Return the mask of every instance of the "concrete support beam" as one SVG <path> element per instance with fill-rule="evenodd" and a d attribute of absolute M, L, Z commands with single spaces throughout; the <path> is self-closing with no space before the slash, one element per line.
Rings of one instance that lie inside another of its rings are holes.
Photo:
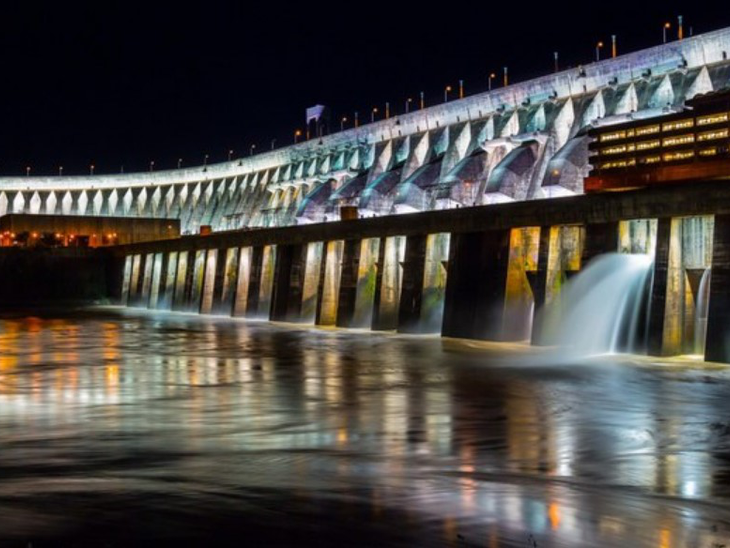
<path fill-rule="evenodd" d="M 660 356 L 665 354 L 664 335 L 667 296 L 667 288 L 669 268 L 669 261 L 671 242 L 672 218 L 661 218 L 658 222 L 655 252 L 653 280 L 649 304 L 648 331 L 647 336 L 647 351 L 648 355 Z"/>
<path fill-rule="evenodd" d="M 277 253 L 272 295 L 271 316 L 271 321 L 281 321 L 296 322 L 300 320 L 303 289 L 303 275 L 306 258 L 306 246 L 298 245 L 286 245 L 277 247 Z"/>
<path fill-rule="evenodd" d="M 447 279 L 443 327 L 442 335 L 450 337 L 489 340 L 502 340 L 503 322 L 509 255 L 510 230 L 453 234 Z"/>
<path fill-rule="evenodd" d="M 705 346 L 705 359 L 708 361 L 730 363 L 730 214 L 715 215 L 712 263 L 707 330 Z"/>
<path fill-rule="evenodd" d="M 344 244 L 342 259 L 342 265 L 340 277 L 339 294 L 336 324 L 339 327 L 353 327 L 353 321 L 356 310 L 356 305 L 360 251 L 362 240 L 347 240 Z"/>
<path fill-rule="evenodd" d="M 405 333 L 420 333 L 420 325 L 427 241 L 427 235 L 413 235 L 407 237 L 403 265 L 403 274 L 401 294 L 398 313 L 398 331 Z"/>
<path fill-rule="evenodd" d="M 260 292 L 261 284 L 264 248 L 257 246 L 252 249 L 252 253 L 250 267 L 250 275 L 248 285 L 248 291 L 245 316 L 249 318 L 254 318 L 258 316 Z"/>
<path fill-rule="evenodd" d="M 551 236 L 551 227 L 547 226 L 540 226 L 538 258 L 537 270 L 534 275 L 531 285 L 534 299 L 534 304 L 533 327 L 531 337 L 531 344 L 535 345 L 540 344 L 539 338 L 542 328 L 540 324 L 543 315 L 539 313 L 546 305 L 548 276 Z"/>

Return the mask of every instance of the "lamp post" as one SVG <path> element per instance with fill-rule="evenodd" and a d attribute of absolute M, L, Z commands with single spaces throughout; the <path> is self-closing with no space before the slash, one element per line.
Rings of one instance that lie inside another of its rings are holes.
<path fill-rule="evenodd" d="M 425 96 L 423 91 L 421 91 L 420 94 L 420 108 L 421 110 L 425 108 Z"/>
<path fill-rule="evenodd" d="M 678 17 L 678 41 L 682 41 L 684 37 L 683 22 L 683 16 L 681 15 L 679 16 Z"/>
<path fill-rule="evenodd" d="M 667 42 L 667 31 L 672 28 L 671 27 L 671 23 L 669 22 L 665 22 L 663 26 L 663 43 L 666 44 Z"/>
<path fill-rule="evenodd" d="M 388 119 L 389 119 L 390 115 L 390 107 L 389 102 L 386 102 L 385 105 L 385 118 Z"/>
<path fill-rule="evenodd" d="M 340 121 L 340 131 L 343 131 L 344 129 L 344 124 L 348 121 L 347 117 L 342 117 Z"/>
<path fill-rule="evenodd" d="M 464 98 L 464 81 L 460 79 L 459 82 L 459 98 L 462 99 Z"/>
<path fill-rule="evenodd" d="M 182 162 L 182 158 L 179 158 L 177 162 L 177 169 L 181 169 Z"/>
<path fill-rule="evenodd" d="M 90 175 L 93 175 L 94 173 L 95 166 L 96 165 L 92 164 L 90 166 Z"/>
<path fill-rule="evenodd" d="M 357 128 L 359 127 L 359 113 L 360 112 L 356 111 L 354 113 L 354 127 Z"/>
<path fill-rule="evenodd" d="M 616 58 L 617 56 L 617 37 L 616 35 L 612 35 L 612 58 Z"/>
<path fill-rule="evenodd" d="M 274 138 L 271 141 L 271 150 L 274 150 L 275 148 L 276 140 L 278 139 Z"/>
<path fill-rule="evenodd" d="M 374 107 L 371 111 L 371 122 L 372 124 L 375 120 L 375 116 L 378 112 L 378 108 L 376 107 Z"/>
<path fill-rule="evenodd" d="M 302 135 L 302 131 L 300 129 L 296 129 L 294 133 L 294 143 L 295 145 L 298 141 L 298 138 Z"/>
<path fill-rule="evenodd" d="M 149 168 L 150 172 L 154 171 L 155 162 L 154 161 L 150 161 L 150 163 Z"/>
<path fill-rule="evenodd" d="M 449 85 L 447 85 L 444 90 L 444 101 L 445 103 L 448 102 L 448 95 L 451 90 L 452 92 L 452 87 Z"/>
<path fill-rule="evenodd" d="M 250 156 L 253 156 L 254 152 L 256 148 L 256 145 L 254 144 L 253 143 L 250 147 Z"/>
<path fill-rule="evenodd" d="M 232 160 L 232 156 L 234 151 L 231 149 L 229 149 L 228 152 L 228 161 L 230 162 Z"/>
<path fill-rule="evenodd" d="M 63 174 L 63 166 L 59 166 L 59 176 L 62 176 Z"/>
<path fill-rule="evenodd" d="M 408 98 L 405 102 L 405 112 L 407 115 L 410 111 L 410 105 L 412 102 L 413 101 L 412 98 Z"/>
<path fill-rule="evenodd" d="M 210 154 L 205 154 L 204 157 L 204 166 L 207 166 L 209 155 Z"/>
<path fill-rule="evenodd" d="M 554 71 L 555 73 L 559 72 L 559 54 L 556 50 L 556 52 L 554 52 Z"/>
<path fill-rule="evenodd" d="M 600 51 L 603 47 L 604 45 L 602 41 L 599 41 L 596 46 L 596 62 L 600 61 Z"/>
<path fill-rule="evenodd" d="M 488 79 L 488 90 L 491 91 L 492 89 L 492 80 L 497 77 L 495 73 L 490 73 Z"/>
<path fill-rule="evenodd" d="M 26 169 L 26 175 L 27 177 L 30 176 L 31 167 L 29 166 L 27 166 Z"/>
<path fill-rule="evenodd" d="M 505 66 L 503 69 L 503 83 L 506 88 L 509 84 L 508 69 L 509 68 Z"/>

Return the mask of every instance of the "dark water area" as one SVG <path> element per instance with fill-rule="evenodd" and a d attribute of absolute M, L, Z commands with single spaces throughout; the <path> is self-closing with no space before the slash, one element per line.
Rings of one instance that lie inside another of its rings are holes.
<path fill-rule="evenodd" d="M 0 317 L 0 546 L 281 546 L 682 547 L 715 548 L 730 544 L 730 369 L 675 361 L 662 363 L 645 358 L 606 358 L 570 364 L 533 359 L 534 350 L 503 345 L 483 345 L 425 337 L 316 329 L 177 314 L 159 314 L 110 308 L 60 313 L 17 313 Z"/>

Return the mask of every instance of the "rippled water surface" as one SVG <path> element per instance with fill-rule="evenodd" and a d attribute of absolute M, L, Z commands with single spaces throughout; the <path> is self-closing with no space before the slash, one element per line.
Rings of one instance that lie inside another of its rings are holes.
<path fill-rule="evenodd" d="M 5 316 L 0 323 L 0 545 L 157 546 L 163 545 L 480 546 L 588 546 L 716 548 L 730 543 L 730 369 L 635 359 L 596 360 L 579 364 L 535 364 L 525 348 L 470 344 L 440 339 L 312 329 L 192 316 L 103 309 L 76 313 Z"/>

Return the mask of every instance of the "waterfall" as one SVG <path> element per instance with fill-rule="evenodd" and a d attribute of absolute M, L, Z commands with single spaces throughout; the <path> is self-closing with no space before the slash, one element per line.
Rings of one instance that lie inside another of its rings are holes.
<path fill-rule="evenodd" d="M 649 255 L 613 254 L 600 255 L 589 263 L 587 267 L 565 284 L 558 298 L 543 311 L 542 332 L 539 337 L 544 343 L 558 345 L 562 352 L 576 357 L 626 351 L 641 351 L 646 335 L 646 329 L 648 294 L 653 270 L 653 260 Z"/>
<path fill-rule="evenodd" d="M 694 353 L 700 355 L 704 355 L 705 349 L 705 344 L 707 328 L 707 323 L 709 303 L 709 294 L 711 278 L 711 268 L 706 268 L 703 273 L 698 287 L 694 331 Z"/>

